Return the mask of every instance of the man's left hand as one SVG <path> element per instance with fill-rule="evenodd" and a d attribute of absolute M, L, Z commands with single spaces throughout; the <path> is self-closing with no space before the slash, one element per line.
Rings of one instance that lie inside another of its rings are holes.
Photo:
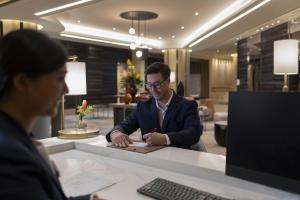
<path fill-rule="evenodd" d="M 143 138 L 147 141 L 145 142 L 149 145 L 155 145 L 159 146 L 160 145 L 166 145 L 167 143 L 167 141 L 165 135 L 157 132 L 150 132 L 152 133 L 148 133 L 143 136 Z"/>

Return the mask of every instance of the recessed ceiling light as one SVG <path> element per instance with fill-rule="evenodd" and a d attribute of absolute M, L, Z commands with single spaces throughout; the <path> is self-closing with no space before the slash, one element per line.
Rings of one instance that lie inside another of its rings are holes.
<path fill-rule="evenodd" d="M 81 23 L 81 21 L 79 20 L 77 20 L 77 23 Z"/>
<path fill-rule="evenodd" d="M 93 0 L 81 0 L 79 1 L 78 1 L 71 3 L 63 5 L 49 9 L 42 11 L 34 13 L 35 16 L 39 16 L 54 12 L 60 10 L 75 6 L 86 3 L 91 1 Z"/>
<path fill-rule="evenodd" d="M 264 0 L 246 11 L 242 13 L 230 20 L 218 27 L 214 29 L 208 33 L 204 35 L 203 35 L 195 41 L 189 44 L 188 46 L 191 47 L 195 46 L 195 45 L 209 37 L 214 34 L 228 26 L 232 24 L 240 19 L 244 17 L 255 10 L 259 8 L 267 3 L 271 1 L 272 0 Z M 190 37 L 185 40 L 186 41 L 190 40 Z M 238 0 L 237 2 L 239 2 Z M 194 35 L 193 33 L 192 35 Z"/>
<path fill-rule="evenodd" d="M 239 40 L 239 38 L 236 38 L 236 40 Z"/>
<path fill-rule="evenodd" d="M 114 31 L 117 29 L 114 27 L 111 29 Z"/>
<path fill-rule="evenodd" d="M 192 52 L 192 49 L 188 49 L 188 52 Z"/>
<path fill-rule="evenodd" d="M 280 20 L 278 20 L 277 22 L 279 25 L 280 21 Z"/>
<path fill-rule="evenodd" d="M 166 51 L 164 49 L 160 51 L 163 53 Z"/>
<path fill-rule="evenodd" d="M 261 30 L 257 29 L 256 32 L 259 32 Z"/>
<path fill-rule="evenodd" d="M 269 28 L 269 25 L 266 25 L 266 28 Z"/>
<path fill-rule="evenodd" d="M 274 23 L 272 23 L 271 26 L 274 26 Z"/>
<path fill-rule="evenodd" d="M 237 43 L 234 43 L 234 45 L 237 45 Z"/>
<path fill-rule="evenodd" d="M 262 30 L 264 30 L 264 27 L 259 28 Z"/>
<path fill-rule="evenodd" d="M 158 37 L 159 40 L 162 40 L 162 37 Z"/>
<path fill-rule="evenodd" d="M 185 27 L 183 26 L 181 26 L 182 31 Z"/>
<path fill-rule="evenodd" d="M 174 39 L 175 37 L 175 35 L 170 36 Z"/>
<path fill-rule="evenodd" d="M 194 15 L 197 16 L 200 14 L 197 12 L 195 12 Z"/>

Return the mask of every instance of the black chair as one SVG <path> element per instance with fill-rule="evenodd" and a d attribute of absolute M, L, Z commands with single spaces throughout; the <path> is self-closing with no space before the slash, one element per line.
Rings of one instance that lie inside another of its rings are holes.
<path fill-rule="evenodd" d="M 179 81 L 178 85 L 177 86 L 177 95 L 183 97 L 184 95 L 184 86 L 182 82 L 183 81 Z"/>

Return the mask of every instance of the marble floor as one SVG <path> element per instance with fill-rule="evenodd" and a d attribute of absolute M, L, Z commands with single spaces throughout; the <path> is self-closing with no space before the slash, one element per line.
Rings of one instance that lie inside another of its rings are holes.
<path fill-rule="evenodd" d="M 85 117 L 84 119 L 88 126 L 92 128 L 96 128 L 100 130 L 100 134 L 104 135 L 108 132 L 110 131 L 113 126 L 113 114 L 112 109 L 107 110 L 109 111 L 100 111 L 97 113 L 92 113 Z M 201 137 L 209 153 L 217 154 L 226 155 L 226 148 L 219 146 L 216 142 L 214 138 L 214 125 L 213 121 L 208 121 L 205 125 L 205 129 Z M 74 127 L 77 117 L 78 116 L 74 115 L 74 110 L 70 109 L 65 111 L 65 127 L 68 128 Z M 135 139 L 136 139 L 140 138 L 140 132 L 138 131 L 131 136 Z"/>

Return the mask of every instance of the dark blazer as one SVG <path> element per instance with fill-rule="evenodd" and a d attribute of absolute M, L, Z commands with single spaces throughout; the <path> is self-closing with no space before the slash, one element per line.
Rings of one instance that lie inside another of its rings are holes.
<path fill-rule="evenodd" d="M 25 199 L 36 200 L 66 200 L 68 199 L 65 195 L 57 178 L 51 170 L 49 165 L 42 157 L 23 128 L 13 119 L 4 113 L 0 111 L 0 199 L 11 200 Z M 89 195 L 79 197 L 69 198 L 69 200 L 89 200 Z"/>
<path fill-rule="evenodd" d="M 169 106 L 165 115 L 163 122 L 162 127 L 160 127 L 155 99 L 152 97 L 147 101 L 143 102 L 139 102 L 136 109 L 122 122 L 118 125 L 113 128 L 106 136 L 107 141 L 111 143 L 110 137 L 110 133 L 115 130 L 119 130 L 125 134 L 129 135 L 135 131 L 140 127 L 142 135 L 150 132 L 156 128 L 158 133 L 160 132 L 168 135 L 172 146 L 184 148 L 190 148 L 190 146 L 198 142 L 202 133 L 202 126 L 200 123 L 196 102 L 187 100 L 179 96 L 174 93 Z"/>

